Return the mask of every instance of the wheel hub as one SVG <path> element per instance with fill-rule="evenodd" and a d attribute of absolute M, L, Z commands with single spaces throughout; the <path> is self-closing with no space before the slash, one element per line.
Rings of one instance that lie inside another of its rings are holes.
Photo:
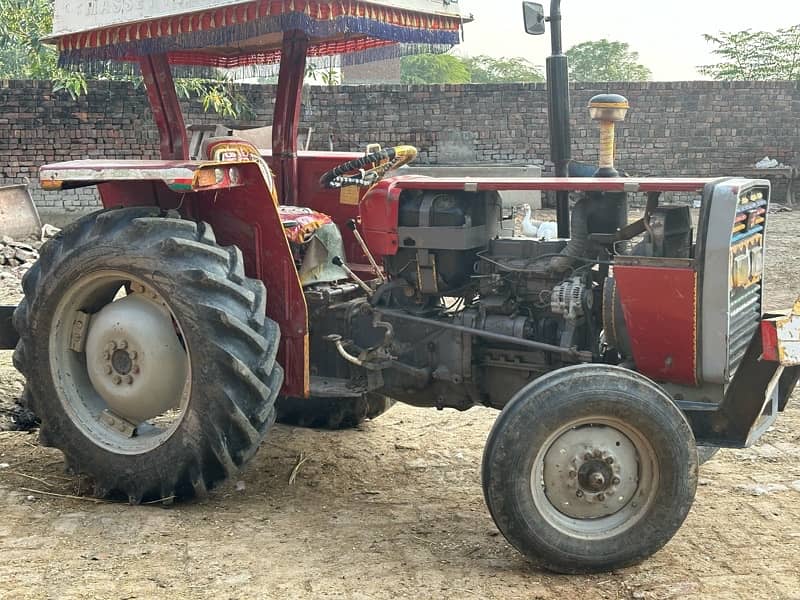
<path fill-rule="evenodd" d="M 603 461 L 592 460 L 583 463 L 578 470 L 578 483 L 581 488 L 593 492 L 602 492 L 607 490 L 613 480 L 614 475 L 610 466 Z"/>
<path fill-rule="evenodd" d="M 160 415 L 179 406 L 188 371 L 187 355 L 177 335 L 172 319 L 164 307 L 144 294 L 134 293 L 109 304 L 93 316 L 90 324 L 85 348 L 87 369 L 92 385 L 114 414 L 135 425 Z"/>
<path fill-rule="evenodd" d="M 133 358 L 127 350 L 115 349 L 111 355 L 111 366 L 114 372 L 121 375 L 127 375 L 133 370 Z"/>
<path fill-rule="evenodd" d="M 542 473 L 545 493 L 548 500 L 558 511 L 569 517 L 580 519 L 599 519 L 616 513 L 632 501 L 638 489 L 639 465 L 636 448 L 627 436 L 612 427 L 600 425 L 591 425 L 568 430 L 556 439 L 545 454 Z"/>

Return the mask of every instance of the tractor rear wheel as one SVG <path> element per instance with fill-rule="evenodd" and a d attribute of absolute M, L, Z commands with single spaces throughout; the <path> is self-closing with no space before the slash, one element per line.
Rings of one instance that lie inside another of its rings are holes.
<path fill-rule="evenodd" d="M 265 317 L 266 291 L 261 282 L 245 278 L 240 250 L 218 246 L 209 225 L 166 217 L 158 208 L 144 207 L 103 211 L 77 221 L 43 247 L 40 258 L 23 280 L 25 297 L 13 317 L 21 338 L 14 356 L 15 365 L 25 376 L 29 407 L 41 420 L 41 444 L 62 450 L 69 470 L 93 477 L 97 494 L 126 498 L 130 503 L 203 495 L 209 488 L 237 471 L 256 451 L 275 418 L 275 400 L 284 376 L 276 357 L 280 334 L 276 324 Z"/>
<path fill-rule="evenodd" d="M 277 402 L 277 419 L 279 423 L 301 427 L 321 429 L 338 430 L 354 428 L 368 419 L 374 419 L 386 412 L 394 405 L 394 401 L 385 396 L 373 393 L 369 393 L 359 398 L 317 398 L 301 399 L 280 397 Z"/>
<path fill-rule="evenodd" d="M 483 488 L 488 507 L 500 531 L 520 552 L 547 569 L 563 573 L 582 573 L 607 571 L 638 563 L 656 552 L 671 539 L 683 522 L 693 502 L 697 484 L 698 460 L 692 431 L 684 416 L 666 393 L 643 376 L 621 368 L 602 365 L 583 365 L 554 371 L 521 389 L 503 410 L 489 435 L 483 461 Z"/>

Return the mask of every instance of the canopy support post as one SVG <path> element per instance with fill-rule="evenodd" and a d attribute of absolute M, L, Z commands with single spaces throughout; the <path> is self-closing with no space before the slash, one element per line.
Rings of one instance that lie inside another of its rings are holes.
<path fill-rule="evenodd" d="M 140 67 L 149 101 L 160 138 L 161 158 L 165 160 L 188 160 L 189 156 L 188 138 L 186 128 L 167 55 L 163 54 L 143 55 L 139 60 Z"/>
<path fill-rule="evenodd" d="M 301 111 L 303 86 L 305 77 L 306 59 L 309 41 L 305 33 L 298 29 L 284 33 L 278 85 L 273 121 L 273 156 L 278 174 L 279 204 L 294 206 L 298 205 L 298 167 L 297 162 L 298 140 L 297 142 Z"/>

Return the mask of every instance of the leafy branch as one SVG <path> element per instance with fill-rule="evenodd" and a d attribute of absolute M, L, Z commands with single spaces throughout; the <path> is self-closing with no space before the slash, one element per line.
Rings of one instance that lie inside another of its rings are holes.
<path fill-rule="evenodd" d="M 716 35 L 705 34 L 704 39 L 715 46 L 713 53 L 722 59 L 720 62 L 698 67 L 699 72 L 716 80 L 800 80 L 800 24 L 773 32 L 745 30 L 736 32 L 721 32 Z"/>
<path fill-rule="evenodd" d="M 28 79 L 53 81 L 53 92 L 65 92 L 74 100 L 88 93 L 90 85 L 86 75 L 80 72 L 59 68 L 57 50 L 41 41 L 52 31 L 53 0 L 0 0 L 0 79 Z M 224 74 L 216 78 L 176 78 L 176 86 L 179 96 L 187 99 L 198 98 L 206 111 L 212 110 L 221 116 L 233 118 L 251 116 L 253 111 L 246 97 L 236 89 L 233 81 Z M 90 78 L 97 80 L 132 81 L 138 88 L 141 84 L 141 78 L 135 74 L 133 68 L 122 65 L 117 65 L 113 68 Z"/>

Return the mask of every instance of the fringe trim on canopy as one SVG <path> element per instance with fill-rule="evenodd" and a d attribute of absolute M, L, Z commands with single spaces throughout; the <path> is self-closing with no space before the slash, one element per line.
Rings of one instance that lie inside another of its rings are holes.
<path fill-rule="evenodd" d="M 443 54 L 450 50 L 453 46 L 411 44 L 392 44 L 347 54 L 309 54 L 309 62 L 316 70 L 335 69 L 372 62 L 395 59 L 418 54 Z M 254 78 L 273 78 L 278 76 L 280 68 L 280 50 L 273 54 L 269 54 L 269 61 L 253 61 L 245 62 L 238 66 L 220 67 L 205 65 L 195 65 L 185 62 L 178 55 L 173 61 L 173 54 L 169 55 L 174 78 L 185 78 L 219 79 L 221 74 L 227 75 L 232 81 Z M 138 65 L 131 58 L 131 62 L 124 62 L 104 60 L 91 60 L 69 65 L 72 70 L 78 71 L 92 78 L 105 78 L 114 79 L 117 75 L 129 77 L 141 75 Z M 332 64 L 317 59 L 335 57 Z"/>
<path fill-rule="evenodd" d="M 174 63 L 227 68 L 241 67 L 250 64 L 268 64 L 279 59 L 279 51 L 258 53 L 233 57 L 213 53 L 213 46 L 225 47 L 268 34 L 292 30 L 302 30 L 312 39 L 330 38 L 342 35 L 355 37 L 312 44 L 309 54 L 313 56 L 354 53 L 362 55 L 349 64 L 408 54 L 406 50 L 396 50 L 398 42 L 406 48 L 413 46 L 419 51 L 448 49 L 460 42 L 460 30 L 436 30 L 406 27 L 363 17 L 343 16 L 328 20 L 319 21 L 304 13 L 295 12 L 214 28 L 123 42 L 115 42 L 110 45 L 93 45 L 99 43 L 96 39 L 77 39 L 92 34 L 78 34 L 59 40 L 61 51 L 59 62 L 60 66 L 70 66 L 82 63 L 112 60 L 135 60 L 137 56 L 168 53 Z M 180 51 L 206 49 L 201 54 Z"/>

